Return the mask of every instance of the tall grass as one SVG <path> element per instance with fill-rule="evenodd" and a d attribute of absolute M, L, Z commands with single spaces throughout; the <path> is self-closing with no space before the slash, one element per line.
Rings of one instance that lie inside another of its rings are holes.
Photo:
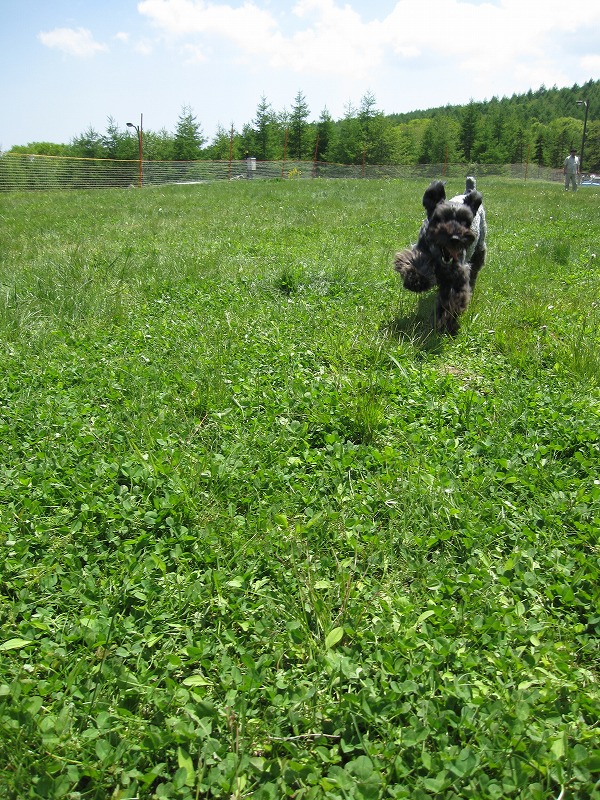
<path fill-rule="evenodd" d="M 0 475 L 0 794 L 9 798 L 503 798 L 600 797 L 598 655 L 600 458 L 598 197 L 585 189 L 567 196 L 559 186 L 481 180 L 489 224 L 489 259 L 458 338 L 439 338 L 430 327 L 431 300 L 403 292 L 391 267 L 393 251 L 417 238 L 424 186 L 414 181 L 246 182 L 161 189 L 0 195 L 0 431 L 3 459 Z"/>

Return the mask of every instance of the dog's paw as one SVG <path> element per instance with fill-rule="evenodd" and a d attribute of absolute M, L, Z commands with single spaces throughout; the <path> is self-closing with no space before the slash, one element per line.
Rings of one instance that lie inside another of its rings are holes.
<path fill-rule="evenodd" d="M 404 286 L 407 290 L 415 292 L 421 292 L 426 291 L 434 285 L 435 281 L 435 276 L 431 266 L 422 252 L 415 248 L 408 248 L 404 250 L 396 253 L 394 260 L 394 269 L 401 275 Z"/>

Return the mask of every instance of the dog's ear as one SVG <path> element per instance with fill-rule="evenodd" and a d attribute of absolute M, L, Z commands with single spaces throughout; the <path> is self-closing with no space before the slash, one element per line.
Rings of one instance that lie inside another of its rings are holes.
<path fill-rule="evenodd" d="M 422 203 L 427 213 L 427 218 L 430 219 L 437 205 L 446 198 L 445 187 L 444 183 L 441 181 L 433 181 L 426 190 L 423 197 Z"/>
<path fill-rule="evenodd" d="M 483 200 L 481 193 L 475 190 L 473 190 L 466 194 L 464 200 L 464 204 L 468 206 L 471 210 L 474 216 L 482 204 Z"/>

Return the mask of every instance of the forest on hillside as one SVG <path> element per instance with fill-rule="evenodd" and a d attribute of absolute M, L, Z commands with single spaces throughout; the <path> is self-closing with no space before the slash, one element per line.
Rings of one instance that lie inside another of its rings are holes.
<path fill-rule="evenodd" d="M 183 107 L 173 132 L 143 130 L 143 154 L 146 161 L 182 161 L 239 159 L 251 155 L 264 162 L 285 159 L 314 160 L 344 164 L 389 164 L 470 163 L 489 164 L 530 163 L 559 169 L 571 146 L 581 150 L 586 108 L 588 113 L 582 169 L 587 172 L 600 172 L 600 80 L 568 88 L 542 88 L 519 95 L 400 114 L 386 114 L 378 109 L 375 94 L 367 93 L 357 106 L 349 104 L 342 119 L 334 120 L 326 107 L 314 121 L 304 93 L 298 91 L 289 110 L 275 111 L 265 94 L 259 99 L 254 119 L 237 130 L 220 126 L 210 142 L 203 133 L 201 120 L 190 105 Z M 109 116 L 104 134 L 89 128 L 66 144 L 35 142 L 13 147 L 10 152 L 90 158 L 138 159 L 138 137 L 133 126 L 122 128 Z"/>

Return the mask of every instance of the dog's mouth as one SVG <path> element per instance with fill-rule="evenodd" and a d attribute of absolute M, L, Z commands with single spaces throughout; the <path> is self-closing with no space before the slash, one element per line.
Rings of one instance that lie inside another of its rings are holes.
<path fill-rule="evenodd" d="M 454 262 L 460 261 L 461 258 L 465 250 L 461 241 L 457 240 L 456 242 L 452 242 L 441 248 L 441 256 L 444 264 L 450 264 Z"/>

